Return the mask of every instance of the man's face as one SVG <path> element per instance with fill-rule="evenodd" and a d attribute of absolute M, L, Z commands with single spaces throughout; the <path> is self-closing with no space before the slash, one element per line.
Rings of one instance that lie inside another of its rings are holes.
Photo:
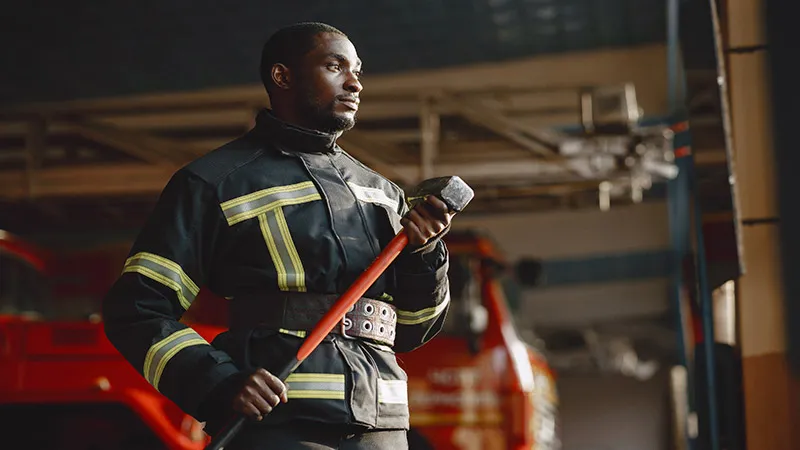
<path fill-rule="evenodd" d="M 301 113 L 312 128 L 324 132 L 339 132 L 351 129 L 355 124 L 359 101 L 359 94 L 362 88 L 359 78 L 361 74 L 361 62 L 353 45 L 346 37 L 331 33 L 321 33 L 316 37 L 317 46 L 302 59 L 300 65 L 295 73 L 297 101 Z"/>

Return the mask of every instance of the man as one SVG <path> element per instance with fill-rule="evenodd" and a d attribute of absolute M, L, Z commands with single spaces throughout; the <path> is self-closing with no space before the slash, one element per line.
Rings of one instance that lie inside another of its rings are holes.
<path fill-rule="evenodd" d="M 406 373 L 398 366 L 394 352 L 408 352 L 426 343 L 440 330 L 449 305 L 447 249 L 440 238 L 449 228 L 451 216 L 445 204 L 434 196 L 410 209 L 401 189 L 354 159 L 336 144 L 337 137 L 354 126 L 361 89 L 361 62 L 353 45 L 341 31 L 322 23 L 301 23 L 280 30 L 271 37 L 263 49 L 261 73 L 272 107 L 259 113 L 251 132 L 181 168 L 170 180 L 132 248 L 121 275 L 104 300 L 105 333 L 120 352 L 159 391 L 202 422 L 212 436 L 236 411 L 253 419 L 228 448 L 252 449 L 407 448 L 408 415 Z M 272 375 L 295 356 L 304 335 L 403 227 L 411 243 L 341 323 L 284 383 Z M 230 329 L 209 343 L 179 320 L 202 286 L 230 301 Z"/>

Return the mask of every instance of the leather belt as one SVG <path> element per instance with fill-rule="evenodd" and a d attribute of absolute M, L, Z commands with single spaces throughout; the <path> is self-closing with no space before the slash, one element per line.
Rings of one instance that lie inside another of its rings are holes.
<path fill-rule="evenodd" d="M 278 330 L 303 331 L 309 332 L 330 309 L 340 296 L 298 292 L 287 292 L 278 294 L 237 296 L 231 300 L 229 314 L 229 329 L 239 329 L 259 327 Z M 368 339 L 389 346 L 394 346 L 397 317 L 395 307 L 383 301 L 361 297 L 346 314 L 341 323 L 331 332 L 350 338 Z"/>

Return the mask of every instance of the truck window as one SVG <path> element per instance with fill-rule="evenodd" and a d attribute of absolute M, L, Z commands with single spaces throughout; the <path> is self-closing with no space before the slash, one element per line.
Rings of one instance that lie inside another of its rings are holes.
<path fill-rule="evenodd" d="M 479 260 L 473 257 L 451 255 L 450 264 L 448 275 L 450 286 L 451 305 L 441 334 L 453 337 L 467 337 L 470 333 L 469 325 L 473 320 L 473 314 L 484 305 L 481 296 L 480 275 L 478 271 Z"/>
<path fill-rule="evenodd" d="M 17 258 L 12 254 L 0 251 L 0 314 L 29 315 L 36 315 L 47 314 L 45 310 L 49 297 L 46 279 L 36 268 L 24 260 Z"/>

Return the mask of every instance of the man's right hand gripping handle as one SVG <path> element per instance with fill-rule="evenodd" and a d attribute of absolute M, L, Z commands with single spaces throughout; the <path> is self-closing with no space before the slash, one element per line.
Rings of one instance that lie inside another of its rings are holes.
<path fill-rule="evenodd" d="M 263 419 L 263 416 L 269 414 L 276 405 L 288 402 L 287 389 L 284 383 L 276 376 L 261 367 L 246 378 L 241 388 L 234 397 L 232 403 L 232 408 L 237 412 L 251 419 L 259 421 Z"/>

